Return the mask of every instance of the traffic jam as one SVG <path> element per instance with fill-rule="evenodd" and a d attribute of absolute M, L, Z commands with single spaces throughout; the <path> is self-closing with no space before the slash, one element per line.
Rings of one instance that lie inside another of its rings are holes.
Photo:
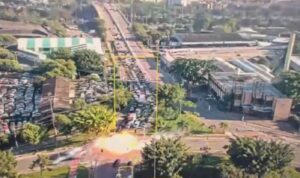
<path fill-rule="evenodd" d="M 124 115 L 120 123 L 119 128 L 125 129 L 149 129 L 151 126 L 151 119 L 154 111 L 155 101 L 155 97 L 153 88 L 151 88 L 150 84 L 146 79 L 145 74 L 141 70 L 137 64 L 138 59 L 130 58 L 126 58 L 120 57 L 118 61 L 119 67 L 119 71 L 121 79 L 123 83 L 127 83 L 128 88 L 133 94 L 134 99 L 125 109 L 123 113 Z M 124 41 L 120 32 L 116 25 L 115 25 L 109 29 L 112 34 L 114 38 L 114 43 L 113 43 L 116 55 L 119 56 L 131 56 L 131 53 L 129 49 L 126 45 L 126 42 Z"/>

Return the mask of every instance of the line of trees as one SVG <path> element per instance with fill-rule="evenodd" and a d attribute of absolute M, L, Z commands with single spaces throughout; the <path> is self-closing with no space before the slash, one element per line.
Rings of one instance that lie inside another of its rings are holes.
<path fill-rule="evenodd" d="M 209 177 L 220 178 L 245 178 L 251 177 L 264 178 L 287 177 L 292 178 L 292 171 L 286 169 L 294 158 L 293 150 L 289 145 L 273 141 L 266 141 L 249 138 L 239 138 L 235 140 L 232 140 L 228 148 L 229 159 L 218 160 L 219 167 L 216 162 L 211 172 L 214 175 L 208 175 Z M 161 178 L 199 177 L 203 176 L 207 170 L 203 169 L 204 162 L 208 161 L 209 155 L 204 154 L 200 155 L 196 154 L 192 155 L 187 155 L 188 148 L 177 138 L 165 138 L 163 137 L 158 140 L 154 140 L 143 148 L 142 155 L 143 160 L 139 170 L 136 176 L 143 175 L 149 175 L 149 178 L 153 176 L 155 168 L 156 172 L 156 177 Z"/>
<path fill-rule="evenodd" d="M 102 74 L 103 70 L 103 58 L 99 54 L 94 51 L 86 49 L 75 51 L 73 54 L 69 48 L 60 48 L 57 50 L 51 52 L 48 56 L 49 60 L 46 60 L 39 64 L 39 66 L 35 68 L 32 72 L 41 76 L 43 80 L 47 78 L 57 77 L 62 76 L 60 77 L 65 77 L 70 79 L 74 79 L 78 73 L 84 73 L 82 74 L 93 73 Z"/>
<path fill-rule="evenodd" d="M 16 55 L 7 49 L 0 47 L 0 70 L 3 71 L 13 72 L 16 71 L 21 71 L 22 69 L 22 68 L 17 59 Z"/>

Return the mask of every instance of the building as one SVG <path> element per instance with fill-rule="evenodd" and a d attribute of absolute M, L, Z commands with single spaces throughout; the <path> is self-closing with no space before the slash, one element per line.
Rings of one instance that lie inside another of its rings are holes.
<path fill-rule="evenodd" d="M 65 78 L 61 77 L 57 77 L 55 78 L 51 78 L 45 81 L 42 87 L 42 92 L 40 108 L 41 112 L 45 114 L 51 111 L 50 103 L 52 103 L 52 108 L 54 112 L 56 111 L 60 111 L 68 109 L 72 108 L 71 107 L 72 100 L 75 96 L 75 89 L 72 83 L 72 82 Z"/>
<path fill-rule="evenodd" d="M 273 118 L 273 120 L 284 120 L 288 119 L 292 105 L 292 99 L 290 99 L 285 96 L 272 85 L 264 81 L 258 76 L 254 73 L 226 72 L 216 72 L 209 75 L 209 86 L 211 90 L 216 95 L 219 100 L 225 102 L 225 100 L 230 103 L 229 106 L 233 109 L 243 110 L 243 114 L 244 113 L 260 115 L 265 117 L 268 116 Z"/>
<path fill-rule="evenodd" d="M 101 42 L 101 38 L 82 38 L 74 37 L 72 38 L 19 38 L 18 41 L 18 50 L 23 51 L 30 53 L 37 54 L 45 54 L 45 55 L 59 48 L 68 48 L 72 50 L 70 51 L 75 51 L 83 49 L 88 49 L 93 50 L 99 54 L 99 55 L 103 55 L 104 54 L 102 50 Z"/>
<path fill-rule="evenodd" d="M 167 7 L 180 6 L 186 6 L 191 4 L 195 4 L 199 5 L 204 8 L 207 9 L 222 9 L 226 7 L 227 6 L 227 2 L 226 4 L 225 0 L 167 0 L 166 3 L 167 3 Z"/>
<path fill-rule="evenodd" d="M 192 33 L 194 34 L 188 33 L 177 33 L 177 34 L 171 37 L 169 43 L 170 47 L 220 47 L 224 47 L 245 46 L 253 46 L 257 45 L 257 42 L 253 40 L 249 40 L 242 37 L 237 33 Z"/>
<path fill-rule="evenodd" d="M 47 31 L 42 27 L 38 25 L 27 24 L 22 22 L 15 22 L 3 20 L 0 20 L 0 34 L 9 34 L 14 36 L 18 38 L 26 38 L 30 37 L 31 38 L 46 37 L 49 35 Z"/>
<path fill-rule="evenodd" d="M 275 54 L 271 57 L 272 51 L 261 47 L 227 47 L 229 48 L 221 47 L 216 47 L 214 48 L 183 48 L 169 49 L 165 49 L 161 54 L 161 60 L 162 64 L 166 66 L 168 68 L 179 58 L 192 58 L 202 60 L 221 59 L 227 62 L 233 61 L 236 59 L 248 59 L 259 56 L 264 57 L 269 56 L 273 59 L 277 59 L 275 58 L 278 57 L 278 54 Z M 256 65 L 254 68 L 252 64 L 251 66 L 251 70 L 255 70 L 257 67 L 260 68 L 262 67 Z M 239 67 L 241 62 L 237 62 L 235 63 L 239 63 L 235 65 L 238 69 Z M 247 61 L 246 60 L 247 64 L 245 65 L 249 65 Z"/>

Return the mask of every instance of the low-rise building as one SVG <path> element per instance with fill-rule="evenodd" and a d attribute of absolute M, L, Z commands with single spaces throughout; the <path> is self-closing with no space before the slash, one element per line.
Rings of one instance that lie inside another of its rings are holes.
<path fill-rule="evenodd" d="M 187 33 L 177 33 L 177 34 L 171 37 L 169 43 L 170 47 L 226 47 L 247 46 L 256 46 L 257 42 L 254 40 L 249 40 L 244 38 L 237 33 L 193 33 L 195 34 Z"/>
<path fill-rule="evenodd" d="M 233 109 L 238 109 L 245 113 L 249 113 L 256 114 L 264 116 L 269 116 L 273 118 L 273 120 L 285 120 L 289 117 L 292 104 L 292 99 L 288 98 L 279 91 L 271 84 L 264 81 L 258 76 L 254 73 L 248 73 L 226 72 L 216 72 L 209 75 L 209 86 L 210 88 L 220 101 L 227 102 L 229 106 Z"/>
<path fill-rule="evenodd" d="M 101 42 L 101 38 L 84 38 L 75 37 L 71 38 L 19 38 L 18 41 L 18 50 L 34 53 L 47 54 L 59 48 L 68 48 L 72 50 L 70 51 L 75 51 L 83 49 L 88 49 L 93 50 L 99 54 L 99 55 L 103 55 L 104 54 L 102 50 Z"/>
<path fill-rule="evenodd" d="M 50 103 L 52 103 L 52 108 L 54 112 L 56 111 L 60 111 L 64 110 L 69 109 L 71 108 L 72 98 L 76 97 L 75 96 L 75 91 L 74 86 L 71 81 L 65 78 L 61 77 L 57 77 L 55 78 L 51 78 L 45 81 L 42 87 L 42 97 L 40 106 L 42 114 L 43 113 L 47 113 L 51 111 Z"/>
<path fill-rule="evenodd" d="M 18 38 L 25 37 L 45 37 L 49 35 L 47 31 L 42 27 L 38 25 L 34 25 L 22 22 L 15 22 L 3 20 L 0 20 L 0 34 L 9 34 Z"/>

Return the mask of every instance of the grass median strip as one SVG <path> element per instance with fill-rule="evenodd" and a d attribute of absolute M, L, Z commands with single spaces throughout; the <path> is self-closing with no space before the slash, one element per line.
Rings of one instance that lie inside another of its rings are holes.
<path fill-rule="evenodd" d="M 50 170 L 47 170 L 43 171 L 43 175 L 41 177 L 40 171 L 35 172 L 33 173 L 20 175 L 20 178 L 54 178 L 67 178 L 69 175 L 69 167 L 65 166 L 63 167 L 61 167 Z M 83 166 L 78 167 L 77 178 L 87 178 L 88 176 L 88 168 Z"/>

